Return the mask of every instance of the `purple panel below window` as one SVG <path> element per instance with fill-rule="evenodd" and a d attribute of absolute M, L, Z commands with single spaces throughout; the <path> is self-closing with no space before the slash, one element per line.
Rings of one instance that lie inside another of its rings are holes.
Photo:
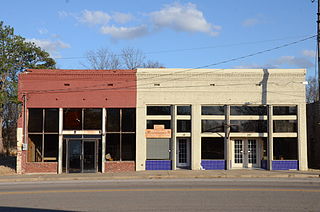
<path fill-rule="evenodd" d="M 272 161 L 272 170 L 290 170 L 290 169 L 294 170 L 298 170 L 299 166 L 298 168 L 298 160 L 274 160 L 276 161 Z"/>
<path fill-rule="evenodd" d="M 172 170 L 171 160 L 147 160 L 146 163 L 146 170 Z"/>
<path fill-rule="evenodd" d="M 208 170 L 225 170 L 225 160 L 201 160 L 201 165 L 203 169 Z"/>

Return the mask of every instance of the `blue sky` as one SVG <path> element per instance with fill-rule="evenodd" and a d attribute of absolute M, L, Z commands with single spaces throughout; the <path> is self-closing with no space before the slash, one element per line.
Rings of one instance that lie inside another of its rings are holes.
<path fill-rule="evenodd" d="M 154 0 L 119 0 L 115 1 L 105 0 L 8 0 L 2 2 L 0 9 L 0 19 L 6 24 L 15 28 L 15 32 L 40 46 L 47 51 L 56 59 L 58 68 L 71 69 L 83 69 L 86 62 L 84 57 L 87 51 L 104 47 L 118 54 L 122 48 L 129 47 L 137 48 L 144 52 L 149 60 L 158 61 L 166 67 L 171 68 L 192 68 L 220 62 L 290 43 L 316 34 L 316 15 L 317 5 L 309 0 L 195 0 L 184 1 Z M 258 68 L 262 67 L 287 68 L 307 68 L 309 77 L 315 74 L 315 58 L 316 42 L 314 38 L 287 47 L 239 60 L 208 68 Z"/>

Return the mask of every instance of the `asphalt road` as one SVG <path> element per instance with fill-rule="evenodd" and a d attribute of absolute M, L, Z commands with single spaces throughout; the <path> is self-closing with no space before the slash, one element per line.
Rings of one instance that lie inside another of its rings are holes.
<path fill-rule="evenodd" d="M 320 179 L 292 179 L 191 179 L 187 180 L 183 179 L 167 180 L 123 180 L 89 181 L 25 182 L 17 183 L 0 183 L 0 211 L 320 211 Z"/>

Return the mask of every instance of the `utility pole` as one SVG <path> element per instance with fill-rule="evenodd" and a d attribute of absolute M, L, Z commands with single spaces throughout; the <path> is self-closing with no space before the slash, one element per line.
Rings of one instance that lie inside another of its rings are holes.
<path fill-rule="evenodd" d="M 320 0 L 317 1 L 318 5 L 317 20 L 317 60 L 318 76 L 318 101 L 320 101 Z M 315 0 L 313 0 L 314 3 Z"/>

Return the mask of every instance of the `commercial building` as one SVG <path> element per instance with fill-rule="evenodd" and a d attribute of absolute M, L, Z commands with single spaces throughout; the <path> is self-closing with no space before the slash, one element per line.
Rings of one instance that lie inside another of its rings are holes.
<path fill-rule="evenodd" d="M 18 141 L 17 173 L 35 173 L 51 172 L 55 173 L 90 172 L 100 172 L 189 169 L 196 170 L 250 168 L 307 170 L 306 114 L 305 93 L 305 69 L 170 69 L 160 68 L 154 69 L 120 70 L 29 70 L 19 75 L 19 98 L 23 105 L 17 131 Z"/>

